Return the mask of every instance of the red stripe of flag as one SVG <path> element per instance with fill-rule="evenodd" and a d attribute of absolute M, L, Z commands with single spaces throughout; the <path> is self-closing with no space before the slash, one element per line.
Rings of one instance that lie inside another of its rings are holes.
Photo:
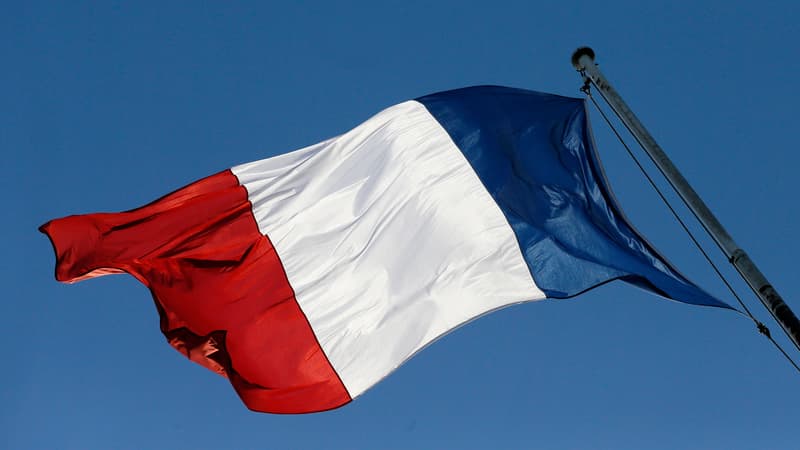
<path fill-rule="evenodd" d="M 50 238 L 57 256 L 56 277 L 59 281 L 70 282 L 111 273 L 128 272 L 150 288 L 161 317 L 161 329 L 171 345 L 192 360 L 228 378 L 246 405 L 253 410 L 277 413 L 291 413 L 327 410 L 348 403 L 351 398 L 327 359 L 294 295 L 279 258 L 268 238 L 260 233 L 244 188 L 230 171 L 224 171 L 184 187 L 144 207 L 125 212 L 71 216 L 46 223 L 39 229 Z"/>

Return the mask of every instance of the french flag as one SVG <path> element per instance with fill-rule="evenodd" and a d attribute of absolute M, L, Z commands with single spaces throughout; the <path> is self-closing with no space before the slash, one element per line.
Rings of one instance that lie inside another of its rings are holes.
<path fill-rule="evenodd" d="M 190 184 L 143 207 L 125 212 L 76 215 L 50 221 L 39 229 L 49 237 L 56 253 L 56 279 L 67 283 L 124 271 L 149 287 L 161 318 L 161 329 L 170 344 L 188 358 L 228 378 L 245 404 L 252 410 L 277 413 L 301 413 L 328 410 L 349 403 L 441 335 L 481 315 L 514 304 L 552 298 L 568 298 L 611 280 L 624 280 L 664 297 L 686 303 L 730 308 L 686 279 L 629 224 L 611 193 L 595 150 L 584 100 L 504 87 L 478 86 L 433 94 L 392 106 L 348 132 L 315 145 L 267 159 L 240 165 Z"/>

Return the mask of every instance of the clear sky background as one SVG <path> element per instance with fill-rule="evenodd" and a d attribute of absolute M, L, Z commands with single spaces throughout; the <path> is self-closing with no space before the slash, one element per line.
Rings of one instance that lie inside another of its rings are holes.
<path fill-rule="evenodd" d="M 601 67 L 702 196 L 796 311 L 800 312 L 798 205 L 797 82 L 800 3 L 735 1 L 663 2 L 414 2 L 282 2 L 95 2 L 7 2 L 0 17 L 0 129 L 3 263 L 0 311 L 0 449 L 310 448 L 773 449 L 799 448 L 800 376 L 743 317 L 733 312 L 666 301 L 622 283 L 611 283 L 572 300 L 539 302 L 505 309 L 469 324 L 429 347 L 356 401 L 335 411 L 294 417 L 248 412 L 225 380 L 185 359 L 165 343 L 149 292 L 129 276 L 111 276 L 67 286 L 54 282 L 51 244 L 35 230 L 43 221 L 70 214 L 131 209 L 202 177 L 231 166 L 302 147 L 343 132 L 387 106 L 428 93 L 475 84 L 499 84 L 576 96 L 581 82 L 569 63 L 570 53 L 581 44 L 595 47 Z M 597 115 L 592 114 L 599 147 L 613 187 L 632 222 L 690 278 L 727 301 L 733 301 L 679 229 Z M 740 281 L 735 282 L 749 304 L 765 322 L 768 316 Z M 777 325 L 767 322 L 786 347 Z"/>

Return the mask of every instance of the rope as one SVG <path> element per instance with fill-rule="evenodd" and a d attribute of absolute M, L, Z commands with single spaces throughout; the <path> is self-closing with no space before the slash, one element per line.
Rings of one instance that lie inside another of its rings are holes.
<path fill-rule="evenodd" d="M 759 332 L 765 336 L 783 355 L 792 365 L 800 373 L 800 367 L 772 337 L 769 328 L 757 319 L 742 300 L 691 231 L 685 222 L 669 202 L 664 194 L 644 168 L 640 161 L 624 140 L 592 95 L 590 89 L 590 80 L 585 77 L 585 84 L 580 90 L 585 93 L 624 148 L 631 158 L 665 205 L 689 237 L 693 243 L 742 308 L 746 314 L 753 322 L 756 326 Z"/>

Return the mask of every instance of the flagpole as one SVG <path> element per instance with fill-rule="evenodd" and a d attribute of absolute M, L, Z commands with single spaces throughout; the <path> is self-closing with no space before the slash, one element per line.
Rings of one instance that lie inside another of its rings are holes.
<path fill-rule="evenodd" d="M 800 350 L 800 321 L 747 254 L 737 244 L 695 191 L 618 93 L 611 85 L 596 65 L 594 51 L 588 47 L 581 47 L 572 54 L 572 63 L 585 79 L 590 80 L 623 123 L 651 158 L 661 172 L 667 179 L 736 269 L 797 347 Z"/>

